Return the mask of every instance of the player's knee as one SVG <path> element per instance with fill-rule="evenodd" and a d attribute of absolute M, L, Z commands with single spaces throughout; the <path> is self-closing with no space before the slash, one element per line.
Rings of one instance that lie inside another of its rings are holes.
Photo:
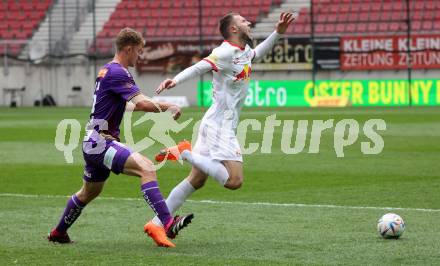
<path fill-rule="evenodd" d="M 144 178 L 153 179 L 155 180 L 156 178 L 156 173 L 154 169 L 153 164 L 148 158 L 144 157 L 138 164 L 138 172 L 140 177 Z"/>
<path fill-rule="evenodd" d="M 240 188 L 242 188 L 241 187 L 243 183 L 243 177 L 241 176 L 230 176 L 227 182 L 226 181 L 225 187 L 232 190 L 236 190 Z"/>

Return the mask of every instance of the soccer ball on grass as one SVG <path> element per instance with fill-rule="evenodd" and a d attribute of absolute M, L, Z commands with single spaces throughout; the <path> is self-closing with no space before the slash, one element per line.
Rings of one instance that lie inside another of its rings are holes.
<path fill-rule="evenodd" d="M 392 213 L 388 213 L 384 215 L 379 219 L 377 226 L 378 231 L 381 236 L 386 239 L 396 239 L 400 237 L 403 233 L 405 229 L 405 224 L 403 220 L 399 215 Z"/>

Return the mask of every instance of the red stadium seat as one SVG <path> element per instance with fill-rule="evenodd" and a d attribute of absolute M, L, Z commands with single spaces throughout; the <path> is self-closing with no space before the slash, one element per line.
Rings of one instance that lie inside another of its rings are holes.
<path fill-rule="evenodd" d="M 295 27 L 289 27 L 289 32 L 287 33 L 296 34 L 300 34 L 304 33 L 304 25 L 300 24 L 296 24 L 296 25 L 293 26 Z"/>
<path fill-rule="evenodd" d="M 161 3 L 160 4 L 161 8 L 164 8 L 169 9 L 171 6 L 172 8 L 172 3 L 170 1 L 166 1 L 162 0 L 163 1 L 156 1 Z"/>
<path fill-rule="evenodd" d="M 355 23 L 347 23 L 345 29 L 346 32 L 351 33 L 356 32 L 356 28 L 357 28 Z"/>
<path fill-rule="evenodd" d="M 327 16 L 325 15 L 320 15 L 322 16 L 318 16 L 314 17 L 315 24 L 316 23 L 325 23 L 327 20 Z"/>
<path fill-rule="evenodd" d="M 314 28 L 315 33 L 320 34 L 324 32 L 324 24 L 316 24 Z"/>
<path fill-rule="evenodd" d="M 430 10 L 434 10 L 436 6 L 435 7 L 435 2 L 433 1 L 426 1 L 425 4 L 425 9 Z"/>
<path fill-rule="evenodd" d="M 369 20 L 369 13 L 359 13 L 359 21 L 364 22 L 370 21 Z"/>
<path fill-rule="evenodd" d="M 381 20 L 381 18 L 382 18 L 380 13 L 378 12 L 371 12 L 369 15 L 369 20 L 372 21 L 377 22 Z"/>
<path fill-rule="evenodd" d="M 15 39 L 20 40 L 25 40 L 29 38 L 31 34 L 31 32 L 19 31 L 15 31 L 14 33 Z"/>
<path fill-rule="evenodd" d="M 416 31 L 420 31 L 422 27 L 420 26 L 422 26 L 422 22 L 420 21 L 413 21 L 411 24 L 411 30 Z"/>
<path fill-rule="evenodd" d="M 188 26 L 193 27 L 197 26 L 198 24 L 198 18 L 196 18 L 192 17 L 194 18 L 189 18 L 188 21 Z"/>
<path fill-rule="evenodd" d="M 199 5 L 199 0 L 185 0 L 184 2 L 184 6 L 187 7 L 198 7 Z"/>
<path fill-rule="evenodd" d="M 176 18 L 170 18 L 169 23 L 169 25 L 174 27 L 179 26 L 186 26 L 188 23 L 188 19 L 186 18 L 182 19 Z"/>
<path fill-rule="evenodd" d="M 357 26 L 357 30 L 359 33 L 363 33 L 367 32 L 367 24 L 363 23 L 358 23 Z"/>
<path fill-rule="evenodd" d="M 427 31 L 428 31 L 432 30 L 433 26 L 433 25 L 432 21 L 423 21 L 422 28 L 422 30 Z"/>
<path fill-rule="evenodd" d="M 348 21 L 348 17 L 352 14 L 348 13 L 342 13 L 337 15 L 337 20 L 340 22 L 346 22 Z"/>
<path fill-rule="evenodd" d="M 378 29 L 378 23 L 369 23 L 368 26 L 368 31 L 371 32 L 376 32 Z"/>
<path fill-rule="evenodd" d="M 436 21 L 434 21 L 433 26 L 433 30 L 438 31 L 440 31 L 440 21 L 438 20 Z"/>
<path fill-rule="evenodd" d="M 343 23 L 338 23 L 337 25 L 336 23 L 336 27 L 335 31 L 338 33 L 343 33 L 345 30 L 345 24 Z"/>
<path fill-rule="evenodd" d="M 310 34 L 311 32 L 311 28 L 310 24 L 306 24 L 305 26 L 304 24 L 303 33 L 306 34 Z"/>
<path fill-rule="evenodd" d="M 337 22 L 338 18 L 338 14 L 328 14 L 328 18 L 327 21 L 331 23 L 333 23 Z"/>
<path fill-rule="evenodd" d="M 202 34 L 206 36 L 215 36 L 217 33 L 215 28 L 213 27 L 208 27 L 210 26 L 202 28 Z"/>
<path fill-rule="evenodd" d="M 22 48 L 22 44 L 10 44 L 8 48 L 8 53 L 14 56 L 18 56 L 20 53 Z"/>
<path fill-rule="evenodd" d="M 335 24 L 326 24 L 324 28 L 324 32 L 326 33 L 330 33 L 330 34 L 335 32 Z"/>
<path fill-rule="evenodd" d="M 370 8 L 371 2 L 365 1 L 360 7 L 360 11 L 365 12 L 369 12 L 370 10 Z"/>
<path fill-rule="evenodd" d="M 390 31 L 395 32 L 399 30 L 399 23 L 395 22 L 391 22 L 390 25 Z"/>
<path fill-rule="evenodd" d="M 159 20 L 152 19 L 148 19 L 146 23 L 147 27 L 157 27 Z"/>
<path fill-rule="evenodd" d="M 13 39 L 14 35 L 13 36 L 13 32 L 7 31 L 2 31 L 1 34 L 2 39 L 10 40 Z"/>
<path fill-rule="evenodd" d="M 373 12 L 379 12 L 381 9 L 381 3 L 379 2 L 372 2 L 370 8 L 372 13 Z"/>
<path fill-rule="evenodd" d="M 334 4 L 327 6 L 327 8 L 326 9 L 330 11 L 332 13 L 339 13 L 339 4 Z"/>
<path fill-rule="evenodd" d="M 394 3 L 384 2 L 382 5 L 382 10 L 387 11 L 391 11 L 393 8 Z"/>
<path fill-rule="evenodd" d="M 33 22 L 25 21 L 24 23 L 23 21 L 22 27 L 24 31 L 32 32 L 35 26 L 35 23 Z"/>
<path fill-rule="evenodd" d="M 175 29 L 175 36 L 183 36 L 184 34 L 185 28 L 183 27 L 178 27 L 176 28 Z"/>
<path fill-rule="evenodd" d="M 15 11 L 20 11 L 21 9 L 21 8 L 20 4 L 13 2 L 9 2 L 7 8 L 7 10 L 14 12 Z"/>
<path fill-rule="evenodd" d="M 350 22 L 358 22 L 359 20 L 359 13 L 355 12 L 356 13 L 349 14 L 347 17 L 347 21 Z"/>
<path fill-rule="evenodd" d="M 347 4 L 341 4 L 340 8 L 340 12 L 345 13 L 349 12 L 350 10 L 350 6 Z"/>
<path fill-rule="evenodd" d="M 153 28 L 149 28 L 147 27 L 144 32 L 144 36 L 150 37 L 155 35 L 155 29 Z"/>
<path fill-rule="evenodd" d="M 359 12 L 361 8 L 362 4 L 356 3 L 352 3 L 351 6 L 351 12 Z"/>
<path fill-rule="evenodd" d="M 185 35 L 190 36 L 195 36 L 199 35 L 199 29 L 197 28 L 187 28 L 185 31 Z"/>
<path fill-rule="evenodd" d="M 379 23 L 378 26 L 378 31 L 381 32 L 387 32 L 389 29 L 389 24 L 387 23 Z"/>
<path fill-rule="evenodd" d="M 46 11 L 49 5 L 48 2 L 41 2 L 36 4 L 35 5 L 35 9 L 39 11 Z"/>
<path fill-rule="evenodd" d="M 435 18 L 435 14 L 439 12 L 428 10 L 424 10 L 423 15 L 424 16 L 420 15 L 420 19 L 419 17 L 418 20 L 433 20 Z M 420 10 L 419 13 L 420 14 L 421 14 Z"/>
<path fill-rule="evenodd" d="M 169 21 L 166 19 L 160 19 L 159 22 L 158 26 L 161 28 L 165 28 L 169 25 Z"/>
<path fill-rule="evenodd" d="M 407 23 L 403 22 L 398 23 L 399 25 L 399 31 L 403 31 L 406 32 L 408 28 L 408 27 Z"/>
<path fill-rule="evenodd" d="M 8 25 L 5 23 L 0 23 L 0 33 L 7 30 L 8 29 Z"/>

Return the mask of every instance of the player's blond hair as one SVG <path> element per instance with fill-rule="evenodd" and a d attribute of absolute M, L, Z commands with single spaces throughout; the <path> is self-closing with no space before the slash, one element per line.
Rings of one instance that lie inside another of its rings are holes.
<path fill-rule="evenodd" d="M 115 41 L 116 48 L 117 52 L 121 51 L 124 47 L 131 46 L 137 46 L 141 44 L 144 45 L 145 41 L 140 33 L 133 29 L 127 27 L 127 28 L 122 29 L 118 34 Z"/>

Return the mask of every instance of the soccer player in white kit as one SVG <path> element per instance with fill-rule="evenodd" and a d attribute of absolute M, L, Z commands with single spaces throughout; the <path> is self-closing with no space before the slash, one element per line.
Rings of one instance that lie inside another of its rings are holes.
<path fill-rule="evenodd" d="M 213 71 L 213 103 L 204 116 L 200 124 L 197 141 L 192 150 L 190 142 L 181 142 L 178 146 L 165 149 L 155 158 L 160 161 L 166 159 L 178 159 L 179 155 L 193 166 L 190 174 L 172 190 L 166 201 L 169 211 L 174 213 L 194 191 L 202 187 L 209 176 L 211 176 L 226 188 L 234 190 L 240 188 L 243 182 L 243 161 L 239 144 L 236 137 L 236 129 L 238 124 L 240 111 L 247 94 L 251 72 L 252 61 L 262 57 L 271 50 L 273 46 L 286 31 L 295 18 L 293 13 L 281 13 L 276 30 L 253 50 L 248 44 L 252 41 L 250 31 L 251 23 L 240 15 L 235 13 L 226 14 L 220 21 L 219 29 L 225 40 L 220 46 L 214 49 L 210 55 L 194 65 L 182 71 L 172 79 L 167 79 L 161 83 L 156 92 L 160 93 L 164 90 L 172 88 L 189 79 L 203 74 L 209 71 Z M 160 221 L 156 216 L 152 222 L 160 226 Z"/>

